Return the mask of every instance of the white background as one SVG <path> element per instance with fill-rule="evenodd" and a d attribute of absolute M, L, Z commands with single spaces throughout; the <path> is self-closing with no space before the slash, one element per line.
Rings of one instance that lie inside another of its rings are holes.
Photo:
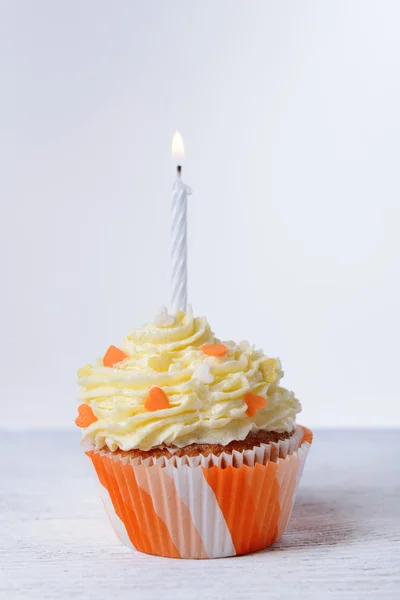
<path fill-rule="evenodd" d="M 196 313 L 206 315 L 219 338 L 247 339 L 283 361 L 286 385 L 295 391 L 305 407 L 300 421 L 310 426 L 400 426 L 399 369 L 399 272 L 400 4 L 395 0 L 325 1 L 210 0 L 194 1 L 4 0 L 0 2 L 0 60 L 1 334 L 0 359 L 2 385 L 0 427 L 71 427 L 75 415 L 76 369 L 97 357 L 134 327 L 152 318 L 157 308 L 169 300 L 169 213 L 174 164 L 169 155 L 172 131 L 181 130 L 186 146 L 185 180 L 194 188 L 189 214 L 189 297 Z"/>

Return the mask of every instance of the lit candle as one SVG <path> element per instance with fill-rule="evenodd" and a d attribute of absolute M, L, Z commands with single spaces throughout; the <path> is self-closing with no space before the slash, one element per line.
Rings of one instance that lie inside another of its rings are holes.
<path fill-rule="evenodd" d="M 187 196 L 192 193 L 191 188 L 182 182 L 181 177 L 182 168 L 178 164 L 177 169 L 177 177 L 173 186 L 172 197 L 171 220 L 171 232 L 172 244 L 171 251 L 172 271 L 171 275 L 172 293 L 171 305 L 173 312 L 180 310 L 186 311 L 187 307 Z M 176 158 L 184 158 L 184 153 L 183 141 L 179 132 L 175 132 L 172 142 L 172 156 Z"/>

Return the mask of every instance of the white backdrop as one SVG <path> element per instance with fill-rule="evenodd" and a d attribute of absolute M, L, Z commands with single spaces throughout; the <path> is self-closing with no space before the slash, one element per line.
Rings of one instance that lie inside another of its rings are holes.
<path fill-rule="evenodd" d="M 189 297 L 196 313 L 206 315 L 219 338 L 247 339 L 283 361 L 286 385 L 295 390 L 304 407 L 301 422 L 313 426 L 399 426 L 399 250 L 400 71 L 399 2 L 380 0 L 291 1 L 219 0 L 186 1 L 5 0 L 0 1 L 0 103 L 1 281 L 0 312 L 2 321 L 0 427 L 70 427 L 75 416 L 76 370 L 122 340 L 123 334 L 152 317 L 159 306 L 169 301 L 169 215 L 174 166 L 169 154 L 173 130 L 181 130 L 187 150 L 185 179 L 194 189 L 189 212 Z"/>

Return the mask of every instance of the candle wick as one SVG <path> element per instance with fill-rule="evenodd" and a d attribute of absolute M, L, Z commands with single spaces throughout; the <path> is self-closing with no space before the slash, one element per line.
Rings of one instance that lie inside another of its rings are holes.
<path fill-rule="evenodd" d="M 179 164 L 177 167 L 177 176 L 180 177 L 181 177 L 182 168 Z"/>

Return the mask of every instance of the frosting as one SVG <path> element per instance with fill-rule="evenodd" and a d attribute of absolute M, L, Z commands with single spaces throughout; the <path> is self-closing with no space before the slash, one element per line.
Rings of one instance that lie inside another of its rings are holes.
<path fill-rule="evenodd" d="M 173 444 L 181 448 L 192 443 L 217 443 L 225 445 L 234 440 L 243 440 L 251 430 L 290 432 L 294 428 L 295 418 L 301 407 L 294 394 L 279 385 L 282 374 L 279 360 L 269 358 L 246 342 L 224 341 L 226 352 L 215 355 L 203 351 L 203 347 L 220 347 L 221 341 L 215 338 L 206 319 L 202 317 L 194 317 L 190 308 L 186 313 L 178 311 L 172 319 L 158 316 L 156 321 L 134 331 L 126 337 L 122 346 L 122 361 L 110 367 L 104 366 L 103 359 L 78 371 L 80 389 L 79 402 L 90 406 L 97 420 L 83 429 L 82 438 L 90 447 L 129 450 L 135 448 L 146 450 L 162 444 Z M 146 406 L 151 388 L 161 388 L 169 403 L 160 403 L 161 409 L 147 411 Z M 260 402 L 254 416 L 250 416 L 245 397 L 250 394 L 261 396 L 267 403 Z"/>

